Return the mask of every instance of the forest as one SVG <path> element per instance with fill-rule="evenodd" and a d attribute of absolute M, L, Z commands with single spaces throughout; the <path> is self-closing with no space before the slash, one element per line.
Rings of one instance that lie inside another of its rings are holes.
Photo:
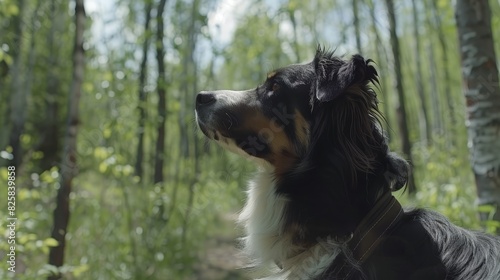
<path fill-rule="evenodd" d="M 376 89 L 391 149 L 404 156 L 413 168 L 412 178 L 406 188 L 395 195 L 405 207 L 423 207 L 437 210 L 459 226 L 500 234 L 500 123 L 500 87 L 498 69 L 500 62 L 500 0 L 494 0 L 167 0 L 0 0 L 0 233 L 0 279 L 247 279 L 235 244 L 242 230 L 234 225 L 235 216 L 244 203 L 246 183 L 255 170 L 253 164 L 208 142 L 196 126 L 194 111 L 195 95 L 202 90 L 252 88 L 263 82 L 268 72 L 280 66 L 311 61 L 319 44 L 346 57 L 359 53 L 375 62 L 381 80 Z"/>

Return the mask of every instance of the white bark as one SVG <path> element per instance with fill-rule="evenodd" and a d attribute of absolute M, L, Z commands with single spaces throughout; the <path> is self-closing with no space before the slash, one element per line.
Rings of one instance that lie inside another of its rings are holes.
<path fill-rule="evenodd" d="M 469 144 L 472 168 L 474 172 L 477 187 L 479 204 L 491 204 L 497 207 L 500 206 L 500 87 L 491 24 L 490 8 L 487 0 L 458 0 L 456 8 L 456 22 L 457 22 L 462 63 L 463 89 L 466 102 L 467 122 L 466 122 L 469 138 Z M 494 219 L 500 222 L 500 209 L 497 209 Z"/>

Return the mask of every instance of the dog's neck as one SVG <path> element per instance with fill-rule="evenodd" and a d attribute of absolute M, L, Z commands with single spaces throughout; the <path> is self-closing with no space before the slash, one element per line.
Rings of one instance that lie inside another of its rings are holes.
<path fill-rule="evenodd" d="M 250 181 L 247 193 L 247 200 L 238 220 L 240 224 L 244 225 L 246 233 L 244 240 L 245 250 L 250 257 L 262 263 L 278 260 L 283 260 L 291 256 L 293 252 L 300 251 L 300 248 L 293 248 L 293 236 L 285 233 L 284 221 L 283 218 L 289 201 L 286 197 L 277 195 L 275 181 L 272 171 L 262 169 L 258 173 L 254 180 Z"/>
<path fill-rule="evenodd" d="M 246 253 L 253 259 L 255 266 L 261 266 L 270 263 L 275 263 L 282 267 L 282 271 L 286 271 L 295 266 L 293 274 L 303 270 L 320 271 L 317 266 L 321 267 L 327 263 L 329 264 L 341 251 L 343 247 L 347 248 L 347 242 L 364 215 L 359 218 L 348 234 L 342 235 L 328 234 L 328 230 L 319 235 L 313 237 L 308 230 L 308 225 L 290 223 L 287 217 L 291 208 L 289 204 L 295 199 L 277 191 L 278 184 L 271 169 L 259 170 L 257 177 L 249 185 L 246 204 L 239 216 L 239 222 L 245 227 L 246 235 L 243 240 Z M 308 266 L 300 268 L 303 263 L 309 263 L 312 267 Z"/>
<path fill-rule="evenodd" d="M 331 237 L 340 241 L 348 238 L 360 222 L 373 207 L 380 196 L 389 190 L 383 187 L 384 183 L 382 179 L 369 174 L 358 176 L 356 185 L 351 185 L 349 180 L 343 180 L 337 169 L 333 168 L 313 166 L 289 175 L 277 182 L 276 192 L 289 199 L 287 210 L 284 217 L 284 224 L 289 232 L 289 228 L 303 228 L 299 240 L 304 243 L 313 243 L 319 238 Z"/>
<path fill-rule="evenodd" d="M 306 244 L 296 241 L 301 234 L 299 226 L 295 229 L 286 228 L 284 217 L 289 199 L 276 192 L 276 183 L 273 173 L 268 170 L 260 170 L 255 179 L 250 182 L 247 194 L 247 202 L 239 216 L 239 223 L 245 226 L 246 235 L 243 239 L 245 252 L 252 260 L 251 265 L 257 268 L 266 268 L 274 266 L 273 273 L 273 279 L 305 279 L 300 275 L 312 275 L 324 270 L 341 251 L 339 246 L 329 240 L 316 240 L 314 244 Z M 261 271 L 259 277 L 268 274 L 269 272 Z"/>

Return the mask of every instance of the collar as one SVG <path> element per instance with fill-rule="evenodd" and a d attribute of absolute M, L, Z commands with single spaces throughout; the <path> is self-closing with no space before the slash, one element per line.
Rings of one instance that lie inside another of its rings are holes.
<path fill-rule="evenodd" d="M 352 237 L 347 244 L 351 250 L 353 258 L 358 262 L 363 263 L 377 247 L 383 236 L 392 230 L 393 226 L 400 220 L 404 212 L 399 202 L 394 198 L 389 191 L 380 198 L 372 209 L 363 219 L 353 233 Z"/>

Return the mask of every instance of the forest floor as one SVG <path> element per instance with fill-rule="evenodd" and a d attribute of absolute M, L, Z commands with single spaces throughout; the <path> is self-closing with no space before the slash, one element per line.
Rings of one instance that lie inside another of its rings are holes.
<path fill-rule="evenodd" d="M 245 276 L 245 272 L 242 268 L 246 266 L 246 260 L 238 248 L 238 242 L 237 240 L 241 233 L 235 226 L 236 214 L 226 214 L 221 217 L 221 222 L 222 224 L 220 233 L 209 238 L 206 243 L 205 248 L 200 254 L 199 258 L 199 262 L 195 267 L 194 279 L 199 280 L 240 280 L 249 279 Z"/>

